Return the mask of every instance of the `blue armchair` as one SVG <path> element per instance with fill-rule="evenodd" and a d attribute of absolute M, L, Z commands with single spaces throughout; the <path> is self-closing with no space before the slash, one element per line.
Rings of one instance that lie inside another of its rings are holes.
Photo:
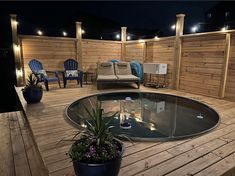
<path fill-rule="evenodd" d="M 79 70 L 78 69 L 78 62 L 73 59 L 67 59 L 64 63 L 64 67 L 65 71 L 63 75 L 64 75 L 64 79 L 63 77 L 64 83 L 64 88 L 66 87 L 67 81 L 68 80 L 77 80 L 78 85 L 80 82 L 80 84 L 82 88 L 83 76 L 83 72 Z"/>
<path fill-rule="evenodd" d="M 58 82 L 60 88 L 61 88 L 60 81 L 58 74 L 58 72 L 56 71 L 45 71 L 43 68 L 43 66 L 41 62 L 35 59 L 31 59 L 33 60 L 30 60 L 29 64 L 28 64 L 32 72 L 36 75 L 39 80 L 39 82 L 44 82 L 44 84 L 46 88 L 47 91 L 49 91 L 49 88 L 48 83 L 51 82 Z M 47 73 L 54 73 L 55 76 L 53 77 L 48 77 Z"/>

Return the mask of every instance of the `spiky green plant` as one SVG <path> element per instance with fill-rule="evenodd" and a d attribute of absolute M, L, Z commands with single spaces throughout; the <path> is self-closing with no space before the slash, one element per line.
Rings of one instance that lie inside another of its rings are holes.
<path fill-rule="evenodd" d="M 39 83 L 39 81 L 37 77 L 34 73 L 30 73 L 28 76 L 25 88 L 22 90 L 25 90 L 29 88 L 37 88 L 41 89 L 43 87 L 37 83 Z"/>
<path fill-rule="evenodd" d="M 85 109 L 91 119 L 90 121 L 86 121 L 87 123 L 87 128 L 86 128 L 81 131 L 77 132 L 71 141 L 74 141 L 74 143 L 70 149 L 68 153 L 70 157 L 74 160 L 76 160 L 94 163 L 104 162 L 120 155 L 121 150 L 120 147 L 116 141 L 114 141 L 114 138 L 109 129 L 113 126 L 109 126 L 109 122 L 119 113 L 117 112 L 113 114 L 114 115 L 104 117 L 103 114 L 104 110 L 101 107 L 101 102 L 98 102 L 95 107 L 93 107 L 91 111 L 86 107 L 84 106 Z"/>

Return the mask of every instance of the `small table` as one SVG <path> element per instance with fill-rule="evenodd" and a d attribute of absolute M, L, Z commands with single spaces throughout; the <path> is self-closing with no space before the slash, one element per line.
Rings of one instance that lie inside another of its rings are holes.
<path fill-rule="evenodd" d="M 92 84 L 94 75 L 95 75 L 95 73 L 86 71 L 83 72 L 84 76 L 84 81 L 87 85 L 88 83 L 88 78 L 90 75 L 90 82 L 91 80 L 90 84 Z"/>

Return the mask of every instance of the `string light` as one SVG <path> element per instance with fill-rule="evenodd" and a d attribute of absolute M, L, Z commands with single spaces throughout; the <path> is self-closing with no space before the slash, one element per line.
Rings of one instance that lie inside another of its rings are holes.
<path fill-rule="evenodd" d="M 172 30 L 175 30 L 176 26 L 174 23 L 171 27 Z"/>
<path fill-rule="evenodd" d="M 191 29 L 192 30 L 190 31 L 194 33 L 198 31 L 198 27 L 197 26 L 193 26 Z"/>
<path fill-rule="evenodd" d="M 221 28 L 221 31 L 225 31 L 228 30 L 228 26 L 225 26 Z"/>
<path fill-rule="evenodd" d="M 120 39 L 120 34 L 116 34 L 116 39 Z"/>
<path fill-rule="evenodd" d="M 131 40 L 131 37 L 129 36 L 127 36 L 127 40 Z"/>
<path fill-rule="evenodd" d="M 82 34 L 85 34 L 85 30 L 82 29 Z"/>
<path fill-rule="evenodd" d="M 67 36 L 68 35 L 66 31 L 64 31 L 62 32 L 63 36 Z"/>
<path fill-rule="evenodd" d="M 43 33 L 40 29 L 39 31 L 38 29 L 37 34 L 41 36 L 42 34 L 43 36 Z"/>
<path fill-rule="evenodd" d="M 155 36 L 154 39 L 158 40 L 160 38 L 157 36 Z"/>

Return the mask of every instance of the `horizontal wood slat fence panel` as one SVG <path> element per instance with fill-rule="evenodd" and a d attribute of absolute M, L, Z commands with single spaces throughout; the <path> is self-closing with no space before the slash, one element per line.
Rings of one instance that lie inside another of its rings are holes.
<path fill-rule="evenodd" d="M 96 70 L 97 65 L 96 67 L 97 62 L 104 62 L 108 61 L 112 59 L 116 59 L 121 60 L 121 43 L 119 42 L 111 41 L 93 40 L 83 39 L 82 42 L 82 54 L 83 66 L 85 69 L 92 70 Z"/>
<path fill-rule="evenodd" d="M 233 33 L 232 36 L 231 40 L 230 57 L 228 68 L 228 75 L 225 93 L 225 97 L 231 100 L 235 101 L 235 33 Z"/>
<path fill-rule="evenodd" d="M 25 37 L 27 38 L 22 37 L 21 40 L 22 51 L 23 65 L 25 73 L 25 77 L 28 77 L 27 76 L 30 71 L 30 69 L 28 65 L 29 61 L 34 58 L 37 59 L 42 62 L 43 66 L 45 70 L 62 70 L 63 68 L 63 63 L 66 59 L 71 58 L 76 58 L 76 44 L 74 40 L 63 40 L 59 38 L 57 39 L 51 38 L 49 37 L 45 38 L 45 37 L 41 39 L 42 38 L 31 37 L 33 38 Z"/>
<path fill-rule="evenodd" d="M 216 32 L 215 33 L 188 35 L 184 35 L 181 37 L 182 41 L 182 49 L 180 71 L 179 90 L 192 93 L 216 97 L 220 96 L 224 65 L 225 61 L 226 41 L 226 33 Z M 124 50 L 122 51 L 122 41 L 95 40 L 91 39 L 82 39 L 82 64 L 84 70 L 96 71 L 96 63 L 107 61 L 113 59 L 117 59 L 121 60 L 122 52 L 126 61 L 138 60 L 141 63 L 151 62 L 166 63 L 168 64 L 168 68 L 167 83 L 168 87 L 173 87 L 174 83 L 173 77 L 175 72 L 174 52 L 175 42 L 175 36 L 171 37 L 166 37 L 158 39 L 152 39 L 140 41 L 126 41 L 124 44 Z M 73 58 L 77 59 L 77 53 L 76 38 L 33 36 L 20 36 L 22 59 L 25 75 L 26 76 L 29 71 L 28 62 L 33 58 L 39 59 L 43 64 L 46 70 L 59 70 L 63 69 L 63 62 L 68 58 Z M 235 101 L 235 31 L 228 31 L 231 35 L 231 43 L 227 80 L 225 86 L 225 98 Z M 153 80 L 158 79 L 154 77 Z"/>
<path fill-rule="evenodd" d="M 225 35 L 220 35 L 202 36 L 183 38 L 182 45 L 182 56 L 180 75 L 180 86 L 179 84 L 180 90 L 194 93 L 208 95 L 214 97 L 219 97 L 220 80 L 223 66 L 225 46 Z"/>

